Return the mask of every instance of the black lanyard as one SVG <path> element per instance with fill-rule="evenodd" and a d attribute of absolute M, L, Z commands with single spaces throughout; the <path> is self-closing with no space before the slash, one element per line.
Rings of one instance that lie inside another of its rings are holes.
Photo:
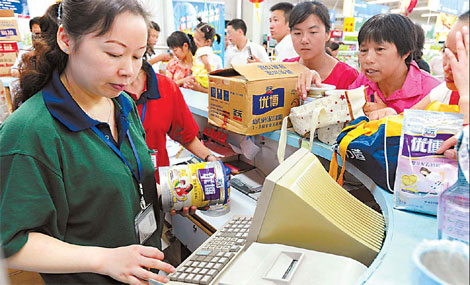
<path fill-rule="evenodd" d="M 143 193 L 142 176 L 142 167 L 141 162 L 134 143 L 128 129 L 126 134 L 128 138 L 134 154 L 137 163 L 138 169 L 138 176 L 136 175 L 131 166 L 120 150 L 116 146 L 116 145 L 111 142 L 109 138 L 108 138 L 95 126 L 93 126 L 92 129 L 112 150 L 116 153 L 127 166 L 138 183 L 139 187 L 140 201 L 140 205 L 142 209 L 146 209 L 146 205 Z"/>

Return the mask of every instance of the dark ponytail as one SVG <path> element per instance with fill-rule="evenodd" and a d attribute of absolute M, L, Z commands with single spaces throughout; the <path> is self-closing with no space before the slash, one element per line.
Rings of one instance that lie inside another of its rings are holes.
<path fill-rule="evenodd" d="M 42 89 L 50 80 L 55 69 L 60 74 L 64 71 L 68 61 L 68 55 L 59 48 L 57 41 L 57 32 L 60 24 L 62 24 L 66 33 L 77 43 L 75 50 L 79 46 L 81 37 L 88 34 L 95 33 L 98 37 L 107 33 L 113 24 L 115 17 L 124 12 L 129 12 L 135 15 L 141 15 L 147 22 L 147 14 L 137 0 L 63 0 L 61 3 L 53 4 L 40 19 L 42 38 L 34 46 L 34 51 L 23 56 L 20 68 L 20 87 L 14 101 L 14 108 L 17 109 L 19 105 L 27 100 Z"/>
<path fill-rule="evenodd" d="M 198 17 L 197 19 L 198 19 L 200 23 L 197 25 L 196 29 L 202 33 L 203 33 L 205 41 L 206 40 L 210 40 L 212 45 L 215 39 L 219 45 L 221 41 L 221 37 L 220 35 L 216 33 L 215 28 L 211 25 L 207 23 L 202 22 L 202 18 Z"/>
<path fill-rule="evenodd" d="M 193 56 L 197 52 L 197 47 L 195 43 L 192 35 L 189 35 L 181 31 L 174 31 L 167 39 L 167 45 L 171 48 L 178 48 L 176 47 L 182 48 L 185 43 L 189 45 L 188 46 Z"/>

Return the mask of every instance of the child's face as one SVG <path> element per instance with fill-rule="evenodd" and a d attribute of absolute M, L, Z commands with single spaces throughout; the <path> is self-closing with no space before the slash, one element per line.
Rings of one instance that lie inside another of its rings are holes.
<path fill-rule="evenodd" d="M 398 70 L 400 65 L 406 65 L 405 60 L 409 53 L 402 56 L 398 53 L 397 46 L 393 43 L 383 41 L 385 42 L 378 43 L 372 40 L 361 42 L 360 48 L 359 59 L 361 66 L 361 72 L 370 80 L 379 84 L 382 81 L 388 80 L 395 75 L 395 71 Z"/>
<path fill-rule="evenodd" d="M 194 36 L 194 38 L 196 45 L 198 48 L 206 46 L 206 41 L 204 35 L 201 31 L 197 30 L 196 29 Z"/>
<path fill-rule="evenodd" d="M 458 21 L 452 28 L 450 31 L 446 40 L 446 48 L 448 48 L 455 56 L 458 61 L 458 58 L 456 44 L 456 34 L 458 31 L 462 31 L 463 26 L 467 26 L 468 28 L 468 23 L 466 23 L 462 21 Z M 449 59 L 444 52 L 443 61 L 443 65 L 446 84 L 449 89 L 453 91 L 457 91 L 457 87 L 455 86 L 454 79 L 452 71 L 450 64 Z"/>

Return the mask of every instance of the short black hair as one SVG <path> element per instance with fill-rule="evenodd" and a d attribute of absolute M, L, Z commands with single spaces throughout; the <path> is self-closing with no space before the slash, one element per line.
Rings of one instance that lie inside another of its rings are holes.
<path fill-rule="evenodd" d="M 290 15 L 289 20 L 289 26 L 292 32 L 294 26 L 303 22 L 311 15 L 316 15 L 322 22 L 325 26 L 326 32 L 329 32 L 331 27 L 329 15 L 327 7 L 322 3 L 318 1 L 308 1 L 296 5 L 293 9 Z"/>
<path fill-rule="evenodd" d="M 339 48 L 339 44 L 336 42 L 331 42 L 330 41 L 329 46 L 332 51 L 338 50 Z"/>
<path fill-rule="evenodd" d="M 367 20 L 361 28 L 358 35 L 358 39 L 359 47 L 363 42 L 372 40 L 378 43 L 387 42 L 392 43 L 395 45 L 400 56 L 403 56 L 409 52 L 411 54 L 405 59 L 406 65 L 410 64 L 413 56 L 413 52 L 416 48 L 416 40 L 414 24 L 409 18 L 399 14 L 378 14 Z"/>
<path fill-rule="evenodd" d="M 152 21 L 150 21 L 150 28 L 151 28 L 157 31 L 158 32 L 162 31 L 161 30 L 160 27 L 156 22 Z"/>
<path fill-rule="evenodd" d="M 421 25 L 415 23 L 414 27 L 415 29 L 416 42 L 416 46 L 414 51 L 413 54 L 413 58 L 414 60 L 422 58 L 423 54 L 422 50 L 424 49 L 425 39 L 425 33 Z"/>
<path fill-rule="evenodd" d="M 233 26 L 231 27 L 235 30 L 239 30 L 240 28 L 243 32 L 245 36 L 246 35 L 247 29 L 246 23 L 241 19 L 234 19 L 230 21 L 229 21 L 227 25 L 228 26 Z"/>
<path fill-rule="evenodd" d="M 270 11 L 273 12 L 277 10 L 280 10 L 284 12 L 285 21 L 288 22 L 289 22 L 289 20 L 290 14 L 294 7 L 294 5 L 290 3 L 285 2 L 281 2 L 276 4 L 270 8 Z"/>
<path fill-rule="evenodd" d="M 194 55 L 197 49 L 197 46 L 195 45 L 193 37 L 181 31 L 174 31 L 167 39 L 167 45 L 171 48 L 183 47 L 184 44 L 187 43 L 189 48 L 193 55 Z"/>
<path fill-rule="evenodd" d="M 461 21 L 469 21 L 470 17 L 470 10 L 467 10 L 467 11 L 460 15 L 458 19 Z"/>
<path fill-rule="evenodd" d="M 38 17 L 36 17 L 32 18 L 29 22 L 29 26 L 31 32 L 32 31 L 33 25 L 36 24 L 40 26 L 40 21 L 41 23 L 40 19 L 42 18 Z"/>

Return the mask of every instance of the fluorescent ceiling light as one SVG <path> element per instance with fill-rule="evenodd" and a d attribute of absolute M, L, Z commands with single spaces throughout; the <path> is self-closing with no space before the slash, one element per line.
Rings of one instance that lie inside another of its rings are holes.
<path fill-rule="evenodd" d="M 440 15 L 437 13 L 424 13 L 426 14 L 422 14 L 421 17 L 436 17 Z"/>

